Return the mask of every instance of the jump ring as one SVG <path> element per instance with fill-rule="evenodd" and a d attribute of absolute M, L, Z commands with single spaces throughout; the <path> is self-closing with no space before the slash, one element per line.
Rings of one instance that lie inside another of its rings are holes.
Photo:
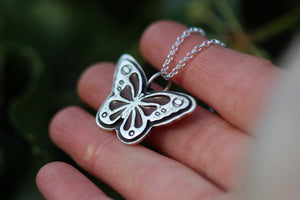
<path fill-rule="evenodd" d="M 169 74 L 168 73 L 164 71 L 160 71 L 151 76 L 147 83 L 147 88 L 150 88 L 151 85 L 154 80 L 160 76 L 165 75 Z M 169 79 L 165 79 L 167 82 L 167 84 L 165 88 L 164 87 L 164 91 L 168 91 L 170 89 L 171 85 L 171 80 Z"/>

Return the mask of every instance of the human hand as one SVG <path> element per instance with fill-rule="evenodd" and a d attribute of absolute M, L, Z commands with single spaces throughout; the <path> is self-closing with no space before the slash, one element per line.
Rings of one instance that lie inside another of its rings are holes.
<path fill-rule="evenodd" d="M 270 94 L 275 81 L 280 77 L 283 72 L 268 61 L 264 59 L 241 53 L 221 46 L 214 45 L 194 56 L 191 62 L 172 79 L 183 88 L 215 109 L 219 114 L 212 113 L 201 107 L 197 107 L 196 111 L 173 124 L 153 129 L 145 140 L 161 153 L 155 152 L 141 145 L 130 146 L 121 143 L 112 132 L 105 131 L 99 128 L 95 121 L 95 117 L 78 107 L 68 107 L 59 112 L 53 119 L 50 125 L 50 136 L 54 143 L 69 155 L 85 170 L 109 185 L 127 199 L 225 199 L 236 190 L 241 180 L 242 166 L 253 138 L 249 132 L 251 127 Z M 45 165 L 39 172 L 37 176 L 37 186 L 46 199 L 108 199 L 106 195 L 81 173 L 69 165 L 61 162 L 56 162 Z M 171 21 L 161 21 L 154 24 L 147 29 L 141 39 L 141 51 L 145 59 L 159 70 L 168 54 L 173 43 L 186 27 Z M 93 108 L 97 110 L 111 91 L 114 69 L 114 63 L 99 63 L 87 69 L 80 78 L 78 85 L 78 92 L 81 99 Z M 174 59 L 176 63 L 197 44 L 201 43 L 205 38 L 198 35 L 193 35 L 183 43 Z"/>

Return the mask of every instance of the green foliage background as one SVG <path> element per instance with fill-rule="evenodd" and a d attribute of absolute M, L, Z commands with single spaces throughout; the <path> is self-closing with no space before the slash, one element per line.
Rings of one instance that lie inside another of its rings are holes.
<path fill-rule="evenodd" d="M 300 3 L 296 0 L 277 0 L 269 1 L 247 0 L 164 0 L 125 1 L 77 0 L 0 0 L 0 177 L 1 199 L 43 199 L 35 186 L 35 176 L 39 168 L 48 162 L 56 160 L 60 160 L 76 165 L 72 160 L 52 144 L 48 136 L 48 124 L 53 114 L 61 108 L 68 105 L 79 105 L 87 108 L 78 98 L 76 94 L 76 81 L 83 70 L 93 63 L 105 60 L 116 61 L 119 56 L 125 52 L 134 55 L 142 65 L 148 66 L 142 59 L 138 48 L 139 38 L 146 26 L 157 19 L 169 19 L 176 20 L 191 26 L 199 26 L 205 28 L 211 37 L 216 37 L 226 42 L 231 48 L 270 59 L 275 63 L 295 32 L 299 29 L 300 15 Z M 94 180 L 104 191 L 114 198 L 122 199 L 107 186 L 99 181 Z"/>

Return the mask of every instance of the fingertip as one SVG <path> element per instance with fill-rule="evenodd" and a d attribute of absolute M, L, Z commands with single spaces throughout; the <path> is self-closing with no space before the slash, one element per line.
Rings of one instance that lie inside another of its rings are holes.
<path fill-rule="evenodd" d="M 82 100 L 90 106 L 91 106 L 95 109 L 97 109 L 101 102 L 97 97 L 102 93 L 109 93 L 111 88 L 110 83 L 111 85 L 113 77 L 113 73 L 115 66 L 115 64 L 111 62 L 100 62 L 102 63 L 95 64 L 90 67 L 87 68 L 81 75 L 78 80 L 77 87 L 77 92 L 81 100 Z M 95 85 L 99 82 L 95 81 L 100 79 L 104 80 L 106 80 L 102 82 L 106 82 L 109 86 L 105 85 Z"/>
<path fill-rule="evenodd" d="M 172 29 L 176 26 L 178 30 L 183 30 L 187 27 L 177 22 L 170 20 L 159 20 L 149 25 L 144 31 L 141 37 L 140 44 L 141 49 L 145 49 L 143 47 L 147 46 L 148 43 L 151 42 L 152 39 L 160 35 L 164 29 L 174 30 Z"/>
<path fill-rule="evenodd" d="M 55 114 L 51 120 L 49 126 L 49 131 L 50 139 L 57 145 L 60 139 L 64 139 L 64 135 L 65 129 L 71 128 L 69 127 L 71 126 L 67 123 L 70 121 L 70 117 L 71 119 L 77 116 L 78 118 L 78 113 L 85 113 L 85 111 L 81 108 L 77 106 L 69 106 L 67 107 L 62 109 Z"/>
<path fill-rule="evenodd" d="M 75 200 L 84 199 L 110 199 L 106 195 L 81 173 L 76 169 L 72 166 L 66 163 L 60 162 L 54 162 L 47 164 L 41 168 L 37 174 L 36 179 L 37 186 L 39 190 L 46 199 L 71 199 Z"/>
<path fill-rule="evenodd" d="M 38 187 L 41 192 L 41 187 L 44 180 L 44 179 L 43 177 L 47 175 L 47 169 L 49 164 L 50 166 L 50 163 L 45 165 L 41 168 L 40 168 L 37 174 L 35 179 L 37 187 Z"/>
<path fill-rule="evenodd" d="M 161 20 L 153 23 L 146 28 L 142 35 L 140 42 L 140 50 L 145 59 L 149 61 L 152 65 L 161 65 L 163 61 L 164 60 L 160 58 L 165 58 L 168 52 L 169 52 L 173 42 L 176 40 L 177 36 L 181 34 L 187 27 L 177 22 L 169 20 Z M 160 55 L 163 51 L 166 55 L 164 56 Z M 159 58 L 156 60 L 150 58 L 152 58 Z"/>
<path fill-rule="evenodd" d="M 96 74 L 98 75 L 102 75 L 97 73 L 100 71 L 105 70 L 109 68 L 113 68 L 114 67 L 114 63 L 110 62 L 100 62 L 102 63 L 97 63 L 90 66 L 85 69 L 81 74 L 77 82 L 77 91 L 80 96 L 86 88 L 87 81 L 90 80 L 90 77 Z"/>
<path fill-rule="evenodd" d="M 55 162 L 48 163 L 40 168 L 36 176 L 36 181 L 37 183 L 42 181 L 45 179 L 43 178 L 53 174 L 53 172 L 55 172 L 57 168 L 57 167 L 65 165 L 66 165 L 68 164 L 59 161 L 55 161 Z"/>
<path fill-rule="evenodd" d="M 68 164 L 61 162 L 52 162 L 43 166 L 38 172 L 36 176 L 36 184 L 40 192 L 44 195 L 52 187 L 50 187 L 52 182 L 55 181 L 56 173 L 60 170 L 58 169 L 64 170 L 67 166 L 68 168 Z"/>

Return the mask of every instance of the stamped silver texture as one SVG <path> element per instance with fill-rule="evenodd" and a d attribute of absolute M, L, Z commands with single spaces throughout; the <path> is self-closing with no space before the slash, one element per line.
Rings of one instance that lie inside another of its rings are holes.
<path fill-rule="evenodd" d="M 105 101 L 98 111 L 96 117 L 96 121 L 99 126 L 104 129 L 113 129 L 115 130 L 120 141 L 127 144 L 135 144 L 140 142 L 148 134 L 152 127 L 163 125 L 174 121 L 193 111 L 196 106 L 196 102 L 193 97 L 185 94 L 171 91 L 155 91 L 150 87 L 152 80 L 148 83 L 144 71 L 133 57 L 127 54 L 123 54 L 117 63 L 112 90 L 110 96 Z"/>

